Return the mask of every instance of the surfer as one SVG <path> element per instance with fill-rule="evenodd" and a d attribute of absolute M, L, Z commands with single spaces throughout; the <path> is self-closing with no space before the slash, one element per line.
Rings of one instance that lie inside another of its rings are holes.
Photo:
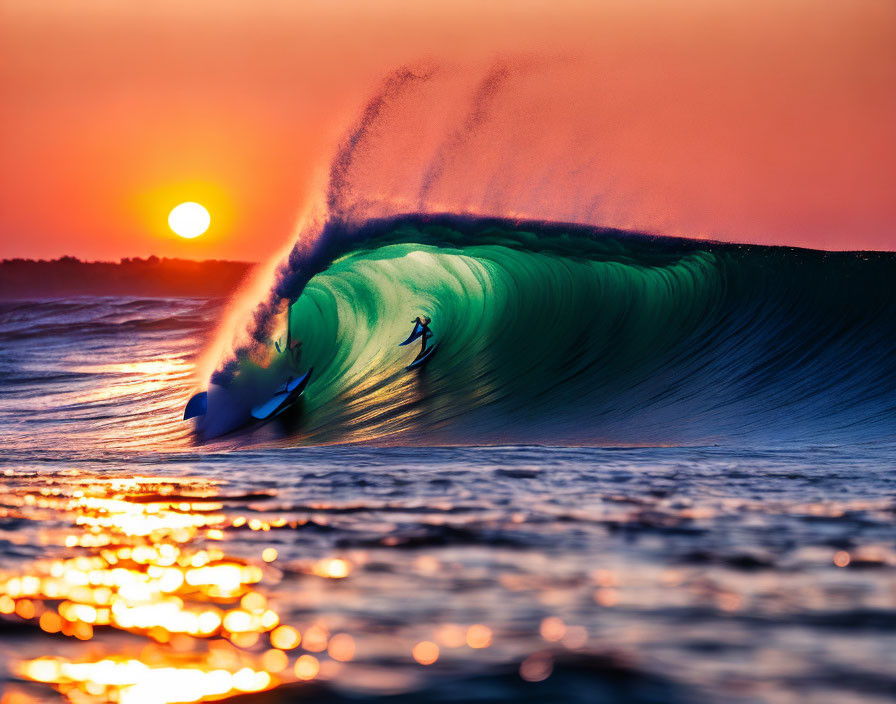
<path fill-rule="evenodd" d="M 432 319 L 428 317 L 422 318 L 418 315 L 413 322 L 416 330 L 416 326 L 420 326 L 420 336 L 422 343 L 420 354 L 422 355 L 426 350 L 427 346 L 427 340 L 432 335 L 429 325 Z"/>
<path fill-rule="evenodd" d="M 412 322 L 414 326 L 410 334 L 407 339 L 399 344 L 399 346 L 406 346 L 411 344 L 419 337 L 421 340 L 421 348 L 419 353 L 407 369 L 414 369 L 424 364 L 431 356 L 435 351 L 438 343 L 428 344 L 428 340 L 434 336 L 429 326 L 432 319 L 428 317 L 417 316 Z"/>

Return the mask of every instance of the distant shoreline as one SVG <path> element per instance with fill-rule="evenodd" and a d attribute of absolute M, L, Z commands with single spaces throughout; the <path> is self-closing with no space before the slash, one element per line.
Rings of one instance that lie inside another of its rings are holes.
<path fill-rule="evenodd" d="M 127 258 L 117 262 L 86 262 L 73 257 L 64 257 L 52 260 L 9 259 L 0 261 L 0 299 L 47 298 L 90 295 L 101 296 L 125 295 L 191 297 L 217 297 L 229 295 L 235 290 L 256 265 L 252 263 L 220 260 L 201 261 L 152 257 L 144 259 Z"/>

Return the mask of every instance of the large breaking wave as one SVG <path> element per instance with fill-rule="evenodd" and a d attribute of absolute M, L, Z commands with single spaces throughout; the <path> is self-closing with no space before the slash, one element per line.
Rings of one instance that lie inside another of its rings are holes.
<path fill-rule="evenodd" d="M 664 443 L 724 441 L 735 438 L 835 441 L 891 437 L 896 429 L 896 302 L 891 294 L 896 258 L 889 254 L 828 253 L 787 248 L 715 244 L 650 237 L 571 226 L 451 216 L 408 216 L 370 221 L 349 233 L 331 222 L 328 232 L 330 261 L 319 261 L 291 308 L 291 327 L 303 344 L 297 368 L 286 353 L 271 352 L 262 362 L 244 357 L 227 383 L 239 398 L 255 398 L 254 390 L 311 365 L 316 370 L 292 433 L 306 442 L 401 441 L 432 443 Z M 440 347 L 424 371 L 404 370 L 414 353 L 398 346 L 418 313 L 431 316 Z"/>
<path fill-rule="evenodd" d="M 204 428 L 210 435 L 232 429 L 284 379 L 315 367 L 301 406 L 279 428 L 296 442 L 539 443 L 579 444 L 725 442 L 732 439 L 837 441 L 892 438 L 896 427 L 896 302 L 891 295 L 896 256 L 882 253 L 838 253 L 649 236 L 588 225 L 554 223 L 565 216 L 596 223 L 606 208 L 577 210 L 575 194 L 549 198 L 558 164 L 530 163 L 530 178 L 502 176 L 510 162 L 519 170 L 523 159 L 490 154 L 488 168 L 474 168 L 470 147 L 496 126 L 490 123 L 515 76 L 528 70 L 499 63 L 474 87 L 466 115 L 443 128 L 427 148 L 401 148 L 382 135 L 398 133 L 405 142 L 417 139 L 396 116 L 420 115 L 407 106 L 433 79 L 434 72 L 404 69 L 391 76 L 371 100 L 332 161 L 319 215 L 306 225 L 252 316 L 247 335 L 218 364 Z M 426 369 L 405 371 L 413 352 L 397 346 L 418 314 L 429 315 L 440 346 Z M 292 335 L 302 343 L 300 357 L 283 350 L 287 311 Z M 450 212 L 431 212 L 447 202 Z"/>

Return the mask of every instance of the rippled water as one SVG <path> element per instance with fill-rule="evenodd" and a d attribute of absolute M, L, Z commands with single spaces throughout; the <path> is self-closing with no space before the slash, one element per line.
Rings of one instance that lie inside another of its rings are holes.
<path fill-rule="evenodd" d="M 95 299 L 0 306 L 0 473 L 0 645 L 4 704 L 44 701 L 149 703 L 196 701 L 244 694 L 250 701 L 847 702 L 891 701 L 896 687 L 892 654 L 896 645 L 896 462 L 891 444 L 777 449 L 751 447 L 576 448 L 514 447 L 469 448 L 275 447 L 263 431 L 199 447 L 178 417 L 191 385 L 192 364 L 219 304 L 208 301 Z"/>

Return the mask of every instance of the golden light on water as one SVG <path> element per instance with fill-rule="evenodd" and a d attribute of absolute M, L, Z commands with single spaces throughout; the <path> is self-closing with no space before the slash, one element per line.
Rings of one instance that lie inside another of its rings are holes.
<path fill-rule="evenodd" d="M 127 704 L 201 701 L 239 693 L 258 692 L 288 681 L 315 679 L 321 666 L 317 656 L 298 655 L 293 664 L 287 652 L 303 643 L 302 631 L 281 621 L 280 615 L 258 589 L 277 554 L 273 548 L 263 550 L 259 562 L 237 558 L 209 545 L 208 540 L 221 540 L 229 529 L 244 528 L 262 532 L 287 525 L 283 518 L 229 518 L 223 511 L 215 483 L 138 478 L 76 482 L 74 489 L 49 488 L 4 496 L 5 515 L 24 509 L 39 517 L 68 517 L 75 530 L 59 533 L 58 544 L 70 554 L 30 563 L 27 574 L 0 574 L 0 614 L 31 621 L 43 632 L 88 641 L 113 629 L 146 637 L 155 649 L 131 655 L 94 656 L 104 649 L 99 643 L 89 658 L 41 657 L 20 660 L 15 670 L 21 678 L 51 685 L 71 701 L 80 704 L 113 700 Z M 347 634 L 339 634 L 331 641 L 327 626 L 315 621 L 304 629 L 305 650 L 327 653 L 334 661 L 350 661 L 354 655 L 354 640 Z M 303 566 L 300 571 L 325 579 L 345 579 L 352 569 L 347 559 L 327 558 Z"/>
<path fill-rule="evenodd" d="M 553 642 L 561 641 L 566 634 L 567 630 L 566 624 L 559 617 L 548 617 L 542 620 L 540 627 L 540 633 L 543 638 L 548 641 Z"/>
<path fill-rule="evenodd" d="M 303 639 L 303 647 L 307 650 L 316 653 L 326 651 L 329 639 L 329 633 L 326 627 L 319 624 L 315 624 L 306 629 Z"/>
<path fill-rule="evenodd" d="M 95 556 L 45 561 L 35 563 L 32 575 L 7 579 L 0 586 L 6 598 L 37 598 L 43 606 L 45 600 L 57 601 L 56 610 L 62 621 L 60 628 L 64 634 L 66 624 L 108 625 L 134 632 L 146 631 L 150 636 L 160 640 L 178 632 L 201 637 L 223 635 L 227 637 L 249 631 L 264 632 L 278 625 L 277 613 L 256 606 L 260 603 L 257 598 L 251 611 L 208 604 L 211 599 L 243 598 L 247 602 L 246 589 L 261 580 L 261 568 L 231 560 L 216 551 L 188 551 L 169 543 L 158 546 L 119 547 L 102 549 Z M 49 628 L 57 625 L 52 616 L 43 621 Z"/>
<path fill-rule="evenodd" d="M 467 629 L 466 642 L 468 646 L 474 649 L 480 649 L 490 647 L 492 640 L 492 632 L 490 628 L 482 624 L 474 624 Z"/>
<path fill-rule="evenodd" d="M 422 665 L 430 665 L 436 662 L 439 656 L 439 649 L 437 645 L 430 641 L 423 641 L 416 644 L 412 650 L 412 654 L 415 660 Z"/>
<path fill-rule="evenodd" d="M 284 651 L 274 648 L 264 651 L 260 661 L 265 670 L 274 674 L 279 674 L 288 668 L 289 664 L 289 657 Z"/>
<path fill-rule="evenodd" d="M 333 636 L 329 641 L 327 651 L 330 657 L 339 662 L 347 662 L 353 660 L 355 653 L 355 646 L 354 639 L 349 634 L 341 633 Z"/>
<path fill-rule="evenodd" d="M 332 579 L 341 579 L 347 577 L 352 569 L 350 565 L 345 559 L 332 558 L 334 559 L 325 559 L 316 563 L 311 566 L 310 572 L 315 575 Z"/>
<path fill-rule="evenodd" d="M 320 664 L 318 659 L 311 655 L 306 654 L 299 657 L 296 662 L 294 669 L 295 675 L 301 680 L 310 680 L 315 678 L 318 674 L 320 670 Z"/>
<path fill-rule="evenodd" d="M 60 685 L 63 692 L 81 691 L 95 697 L 113 697 L 122 704 L 128 704 L 189 702 L 223 695 L 264 691 L 272 685 L 273 679 L 267 671 L 243 667 L 235 671 L 224 669 L 207 669 L 201 666 L 153 667 L 137 660 L 109 658 L 93 662 L 74 663 L 62 658 L 45 657 L 29 661 L 21 665 L 20 674 L 33 681 Z"/>
<path fill-rule="evenodd" d="M 301 635 L 293 626 L 280 626 L 272 631 L 270 635 L 271 644 L 276 648 L 283 650 L 290 650 L 296 648 L 301 642 Z"/>
<path fill-rule="evenodd" d="M 161 704 L 205 701 L 319 679 L 348 676 L 357 666 L 388 690 L 408 681 L 406 675 L 383 668 L 371 676 L 370 663 L 388 654 L 374 644 L 381 635 L 348 633 L 346 618 L 306 612 L 320 590 L 340 590 L 370 558 L 364 551 L 285 561 L 276 547 L 250 545 L 270 531 L 301 528 L 311 519 L 266 513 L 247 503 L 235 514 L 226 509 L 228 499 L 217 482 L 199 479 L 111 478 L 71 474 L 63 478 L 24 482 L 26 487 L 17 491 L 0 486 L 0 515 L 40 527 L 43 559 L 34 560 L 18 571 L 0 571 L 0 618 L 25 620 L 39 632 L 69 639 L 70 649 L 46 646 L 13 662 L 11 670 L 22 680 L 53 687 L 71 704 L 96 704 L 112 701 L 128 704 Z M 460 657 L 493 646 L 494 633 L 487 624 L 434 623 L 422 640 L 417 633 L 390 634 L 391 656 L 413 667 L 433 665 L 451 652 Z M 441 561 L 417 559 L 412 568 L 416 574 L 438 575 Z M 287 572 L 291 589 L 297 579 L 303 580 L 303 590 L 284 597 L 276 586 Z M 299 621 L 283 617 L 284 605 L 301 605 Z M 559 631 L 548 618 L 542 625 L 545 636 L 559 637 Z M 230 544 L 239 546 L 240 557 L 227 551 Z M 24 694 L 20 704 L 32 704 L 35 700 Z M 116 639 L 116 632 L 137 640 Z M 2 704 L 18 701 L 4 696 Z"/>
<path fill-rule="evenodd" d="M 578 556 L 564 563 L 490 547 L 495 562 L 483 563 L 481 553 L 464 562 L 457 547 L 398 549 L 398 519 L 364 514 L 360 524 L 379 536 L 380 547 L 340 547 L 328 532 L 349 521 L 335 502 L 295 504 L 285 491 L 241 491 L 211 480 L 134 476 L 125 479 L 66 470 L 43 475 L 24 469 L 0 473 L 0 537 L 15 547 L 5 552 L 0 575 L 0 626 L 16 629 L 2 632 L 0 656 L 8 658 L 10 674 L 0 704 L 35 704 L 46 699 L 50 687 L 68 704 L 170 704 L 207 701 L 288 686 L 282 697 L 300 699 L 308 681 L 333 681 L 340 689 L 405 693 L 474 663 L 512 665 L 521 681 L 536 682 L 563 677 L 569 651 L 584 658 L 607 642 L 623 648 L 663 634 L 649 625 L 625 626 L 628 612 L 645 610 L 659 596 L 674 592 L 677 598 L 723 614 L 746 613 L 752 602 L 775 590 L 769 575 L 720 572 L 718 580 L 706 580 L 701 566 L 654 564 L 634 570 L 609 559 L 598 568 L 582 565 Z M 889 545 L 865 543 L 842 551 L 828 546 L 806 549 L 805 558 L 846 580 L 868 566 L 891 568 L 896 562 Z M 495 597 L 526 604 L 526 616 L 509 628 L 482 607 L 497 604 L 451 588 L 451 583 L 502 589 Z M 824 606 L 824 595 L 807 588 L 800 596 Z M 441 526 L 447 503 L 425 519 Z"/>

